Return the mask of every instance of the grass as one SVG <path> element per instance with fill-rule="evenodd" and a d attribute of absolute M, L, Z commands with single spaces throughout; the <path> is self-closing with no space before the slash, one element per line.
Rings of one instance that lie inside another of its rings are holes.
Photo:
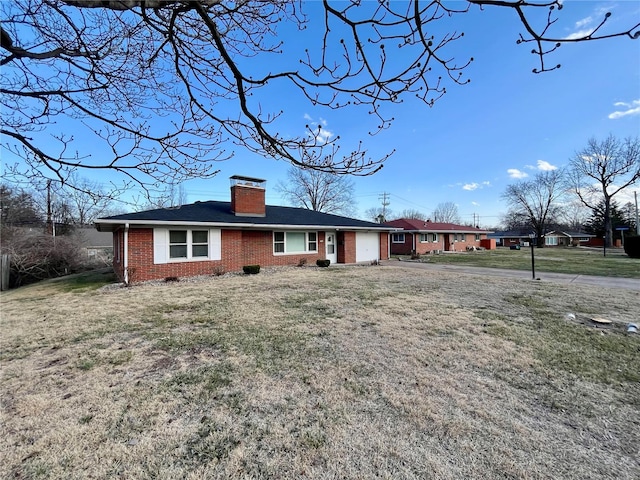
<path fill-rule="evenodd" d="M 570 247 L 559 247 L 557 248 L 534 248 L 535 268 L 537 272 L 546 272 L 616 277 L 640 278 L 640 259 L 629 258 L 621 249 L 608 250 L 605 258 L 602 250 Z M 499 247 L 498 249 L 473 252 L 458 252 L 454 254 L 426 255 L 422 257 L 431 263 L 441 264 L 464 265 L 493 268 L 499 268 L 519 270 L 531 270 L 531 252 L 530 248 L 515 250 Z"/>
<path fill-rule="evenodd" d="M 623 325 L 638 318 L 640 295 L 633 291 L 529 281 L 515 289 L 511 280 L 492 276 L 480 283 L 461 273 L 404 268 L 400 262 L 391 266 L 317 269 L 313 267 L 266 270 L 255 276 L 219 276 L 198 281 L 140 285 L 129 288 L 70 288 L 63 279 L 2 293 L 0 390 L 2 409 L 1 478 L 324 478 L 490 478 L 612 478 L 631 479 L 640 476 L 637 446 L 640 442 L 640 336 L 625 335 Z M 586 321 L 591 315 L 613 319 L 614 328 L 596 329 Z M 576 322 L 565 319 L 567 312 L 575 313 Z"/>

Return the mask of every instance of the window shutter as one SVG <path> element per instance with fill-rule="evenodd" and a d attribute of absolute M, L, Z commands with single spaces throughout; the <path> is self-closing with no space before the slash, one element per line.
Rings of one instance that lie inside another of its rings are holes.
<path fill-rule="evenodd" d="M 209 238 L 209 260 L 221 260 L 221 229 L 210 229 Z"/>
<path fill-rule="evenodd" d="M 162 264 L 167 263 L 168 255 L 168 229 L 162 228 L 154 228 L 153 232 L 154 244 L 154 264 Z"/>

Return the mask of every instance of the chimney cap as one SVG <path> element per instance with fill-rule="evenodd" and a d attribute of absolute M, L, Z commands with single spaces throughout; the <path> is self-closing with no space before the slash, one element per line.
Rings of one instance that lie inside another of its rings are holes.
<path fill-rule="evenodd" d="M 240 185 L 264 188 L 267 180 L 252 177 L 236 175 L 230 176 L 231 186 Z"/>

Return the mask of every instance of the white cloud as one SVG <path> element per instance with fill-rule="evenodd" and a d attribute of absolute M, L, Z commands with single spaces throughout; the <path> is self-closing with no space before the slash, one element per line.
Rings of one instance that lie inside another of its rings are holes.
<path fill-rule="evenodd" d="M 581 38 L 586 37 L 592 34 L 594 30 L 593 28 L 586 28 L 588 29 L 584 29 L 576 31 L 570 34 L 563 39 L 567 40 L 572 40 Z"/>
<path fill-rule="evenodd" d="M 331 138 L 334 134 L 330 131 L 321 127 L 320 127 L 316 136 L 316 140 L 321 143 L 325 143 L 329 142 Z"/>
<path fill-rule="evenodd" d="M 510 178 L 520 179 L 528 177 L 528 174 L 517 169 L 508 169 L 507 172 L 508 173 Z"/>
<path fill-rule="evenodd" d="M 576 21 L 574 26 L 575 30 L 565 37 L 565 40 L 572 40 L 585 37 L 591 35 L 608 12 L 616 6 L 609 4 L 605 6 L 598 6 L 594 8 L 592 14 L 577 21 Z"/>
<path fill-rule="evenodd" d="M 474 201 L 473 201 L 470 203 L 474 206 L 479 206 L 479 203 Z"/>
<path fill-rule="evenodd" d="M 618 119 L 627 116 L 637 115 L 640 114 L 640 99 L 634 100 L 630 103 L 622 102 L 618 102 L 614 103 L 614 107 L 623 107 L 624 109 L 615 111 L 608 115 L 608 119 Z"/>
<path fill-rule="evenodd" d="M 580 20 L 575 23 L 575 27 L 579 29 L 589 25 L 593 22 L 593 17 L 590 16 Z"/>
<path fill-rule="evenodd" d="M 463 187 L 462 187 L 464 190 L 471 191 L 475 190 L 480 186 L 476 183 L 470 183 L 463 185 Z"/>
<path fill-rule="evenodd" d="M 308 127 L 313 133 L 312 137 L 316 140 L 315 141 L 321 144 L 328 143 L 334 135 L 332 131 L 323 127 L 327 127 L 328 121 L 320 117 L 319 122 L 314 120 L 310 115 L 305 113 L 303 118 L 309 122 Z"/>
<path fill-rule="evenodd" d="M 538 170 L 547 171 L 557 170 L 557 167 L 544 160 L 538 160 L 537 162 L 537 166 Z"/>
<path fill-rule="evenodd" d="M 482 184 L 484 186 L 490 187 L 491 185 L 490 181 L 483 181 Z"/>

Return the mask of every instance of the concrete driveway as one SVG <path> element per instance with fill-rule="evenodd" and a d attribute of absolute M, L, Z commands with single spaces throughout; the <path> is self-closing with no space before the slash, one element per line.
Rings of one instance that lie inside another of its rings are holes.
<path fill-rule="evenodd" d="M 460 272 L 472 275 L 487 276 L 496 276 L 504 278 L 512 278 L 524 281 L 533 281 L 531 271 L 499 269 L 480 267 L 434 264 L 426 262 L 388 260 L 379 262 L 382 265 L 403 268 L 418 268 L 436 271 L 443 271 Z M 536 280 L 544 282 L 549 282 L 565 284 L 579 284 L 619 289 L 626 289 L 634 291 L 640 294 L 640 279 L 631 278 L 609 277 L 569 274 L 542 272 L 536 271 Z"/>

